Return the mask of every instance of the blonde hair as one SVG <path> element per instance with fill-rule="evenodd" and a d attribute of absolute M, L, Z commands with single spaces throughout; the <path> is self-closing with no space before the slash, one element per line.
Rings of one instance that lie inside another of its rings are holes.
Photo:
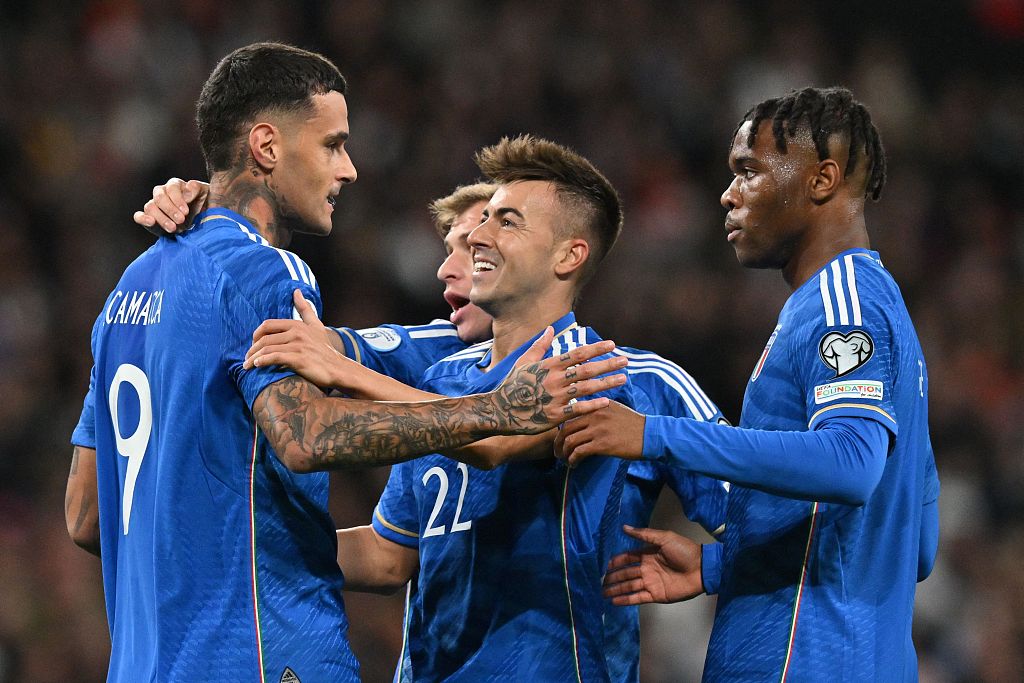
<path fill-rule="evenodd" d="M 435 227 L 440 236 L 445 237 L 448 233 L 457 217 L 479 201 L 488 202 L 497 189 L 498 184 L 481 182 L 457 187 L 455 191 L 444 197 L 432 201 L 428 206 L 429 210 L 434 221 Z"/>

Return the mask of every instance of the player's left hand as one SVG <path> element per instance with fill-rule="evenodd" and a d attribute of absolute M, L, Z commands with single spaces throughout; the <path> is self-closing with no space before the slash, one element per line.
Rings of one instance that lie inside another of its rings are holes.
<path fill-rule="evenodd" d="M 253 344 L 245 354 L 244 369 L 277 365 L 289 368 L 319 387 L 338 387 L 338 378 L 346 362 L 353 363 L 333 347 L 331 336 L 336 334 L 324 326 L 317 316 L 314 308 L 302 295 L 299 290 L 295 290 L 293 297 L 295 308 L 300 315 L 301 320 L 275 319 L 264 321 L 253 334 Z"/>
<path fill-rule="evenodd" d="M 646 543 L 646 547 L 615 556 L 609 564 L 604 583 L 604 596 L 619 606 L 649 603 L 669 603 L 690 599 L 704 592 L 702 577 L 702 548 L 700 544 L 673 532 L 647 528 L 635 528 L 625 525 L 624 529 L 627 534 Z"/>
<path fill-rule="evenodd" d="M 563 424 L 555 440 L 555 451 L 558 456 L 567 459 L 569 464 L 575 466 L 592 455 L 604 455 L 630 459 L 642 459 L 644 427 L 646 419 L 644 415 L 636 412 L 618 402 L 611 401 L 607 407 L 598 412 L 575 418 Z"/>

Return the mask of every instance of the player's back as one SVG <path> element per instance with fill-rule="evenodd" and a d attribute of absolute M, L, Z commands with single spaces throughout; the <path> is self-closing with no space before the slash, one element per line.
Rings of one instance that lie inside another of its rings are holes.
<path fill-rule="evenodd" d="M 279 462 L 255 426 L 249 407 L 261 389 L 287 374 L 274 371 L 246 371 L 240 367 L 253 330 L 265 317 L 284 317 L 293 287 L 319 302 L 311 272 L 293 254 L 269 247 L 240 216 L 218 209 L 203 215 L 198 226 L 179 238 L 163 238 L 128 267 L 100 315 L 92 336 L 97 390 L 96 433 L 102 555 L 112 647 L 109 681 L 275 680 L 357 679 L 356 664 L 346 642 L 347 627 L 339 593 L 342 581 L 334 560 L 333 527 L 326 513 L 326 474 L 295 476 Z"/>
<path fill-rule="evenodd" d="M 741 427 L 781 430 L 810 430 L 831 417 L 873 419 L 888 428 L 892 441 L 880 482 L 864 505 L 796 501 L 736 485 L 730 490 L 721 589 L 705 674 L 708 680 L 763 680 L 766 675 L 791 680 L 916 680 L 910 631 L 923 504 L 929 496 L 930 481 L 937 487 L 927 425 L 927 378 L 921 349 L 898 288 L 873 251 L 855 250 L 842 254 L 793 294 L 780 315 L 779 324 L 752 376 L 744 403 Z"/>

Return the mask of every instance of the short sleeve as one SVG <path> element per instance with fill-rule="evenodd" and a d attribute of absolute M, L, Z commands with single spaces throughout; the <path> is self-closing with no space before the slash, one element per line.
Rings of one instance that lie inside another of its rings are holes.
<path fill-rule="evenodd" d="M 899 431 L 893 404 L 894 366 L 892 355 L 899 327 L 888 306 L 888 294 L 876 273 L 854 264 L 862 259 L 848 255 L 834 261 L 814 279 L 818 286 L 807 298 L 807 311 L 801 316 L 806 322 L 801 334 L 794 336 L 792 353 L 804 386 L 808 427 L 813 430 L 823 419 L 840 416 L 865 417 L 878 421 L 894 434 Z"/>
<path fill-rule="evenodd" d="M 388 324 L 377 327 L 357 330 L 350 328 L 334 328 L 341 338 L 344 345 L 346 355 L 368 368 L 411 386 L 416 386 L 427 369 L 439 360 L 464 349 L 467 345 L 458 338 L 456 327 L 447 321 L 436 320 L 426 325 L 406 326 Z"/>
<path fill-rule="evenodd" d="M 372 526 L 378 534 L 387 539 L 407 547 L 417 548 L 419 539 L 419 518 L 413 483 L 413 470 L 411 461 L 393 465 L 385 488 L 373 513 Z"/>
<path fill-rule="evenodd" d="M 90 373 L 89 389 L 83 402 L 83 406 L 79 421 L 72 434 L 71 441 L 72 445 L 96 449 L 95 422 L 95 400 L 96 396 L 95 383 L 95 365 Z"/>
<path fill-rule="evenodd" d="M 323 310 L 318 287 L 302 282 L 283 279 L 247 297 L 240 292 L 225 291 L 225 333 L 223 353 L 231 374 L 250 408 L 256 398 L 267 386 L 287 377 L 295 375 L 293 371 L 279 366 L 243 368 L 245 353 L 252 344 L 252 334 L 261 323 L 269 319 L 298 319 L 292 298 L 294 289 L 299 289 L 304 297 L 313 305 L 319 316 Z"/>

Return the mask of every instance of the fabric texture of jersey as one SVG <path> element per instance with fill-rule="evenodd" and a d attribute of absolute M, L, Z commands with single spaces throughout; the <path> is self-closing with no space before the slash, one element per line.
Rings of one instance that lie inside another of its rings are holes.
<path fill-rule="evenodd" d="M 725 483 L 669 465 L 647 460 L 629 462 L 627 477 L 622 496 L 620 517 L 613 554 L 617 554 L 643 545 L 622 532 L 621 523 L 641 528 L 648 526 L 653 509 L 663 488 L 667 485 L 678 498 L 688 519 L 699 524 L 711 534 L 720 533 L 724 526 L 728 488 Z M 707 396 L 694 379 L 678 365 L 652 352 L 619 346 L 613 353 L 628 358 L 629 364 L 626 370 L 630 380 L 637 411 L 647 415 L 669 415 L 702 421 L 719 422 L 724 420 L 720 410 Z M 611 680 L 622 683 L 639 680 L 639 642 L 640 635 L 639 608 L 635 606 L 616 607 L 609 603 L 605 617 L 605 649 Z"/>
<path fill-rule="evenodd" d="M 409 596 L 405 653 L 395 679 L 431 681 L 609 681 L 603 650 L 603 600 L 600 586 L 613 546 L 626 463 L 613 458 L 593 458 L 574 470 L 553 459 L 506 464 L 489 471 L 479 470 L 435 454 L 394 466 L 373 518 L 374 529 L 388 540 L 418 548 L 420 567 Z M 420 388 L 449 396 L 488 391 L 503 380 L 533 339 L 489 370 L 490 342 L 472 346 L 437 363 L 426 374 Z M 599 339 L 590 329 L 577 327 L 572 313 L 553 323 L 557 333 L 552 349 L 556 354 Z M 632 406 L 631 392 L 627 384 L 605 394 Z"/>
<path fill-rule="evenodd" d="M 358 666 L 348 644 L 333 524 L 327 512 L 328 474 L 296 475 L 283 466 L 256 428 L 250 406 L 264 388 L 292 374 L 277 368 L 244 370 L 242 364 L 254 329 L 266 318 L 293 317 L 292 292 L 297 287 L 320 311 L 320 294 L 312 272 L 295 254 L 271 247 L 243 217 L 221 208 L 201 213 L 193 227 L 181 236 L 162 238 L 127 268 L 93 328 L 93 386 L 73 441 L 89 441 L 90 412 L 96 445 L 103 574 L 112 646 L 108 681 L 358 681 Z"/>
<path fill-rule="evenodd" d="M 439 360 L 466 348 L 466 344 L 458 338 L 456 325 L 444 320 L 434 320 L 425 325 L 409 326 L 386 324 L 378 327 L 356 330 L 349 328 L 333 328 L 339 335 L 344 343 L 345 353 L 348 357 L 375 371 L 388 376 L 410 386 L 417 386 L 428 368 Z"/>
<path fill-rule="evenodd" d="M 707 681 L 900 681 L 917 679 L 911 627 L 923 503 L 939 494 L 927 424 L 927 375 L 920 346 L 898 287 L 874 252 L 856 249 L 839 255 L 791 295 L 747 385 L 740 427 L 765 430 L 798 431 L 813 429 L 825 418 L 840 416 L 876 420 L 891 432 L 890 451 L 880 483 L 864 506 L 801 502 L 733 484 L 729 494 L 723 542 L 718 604 L 704 674 Z"/>

